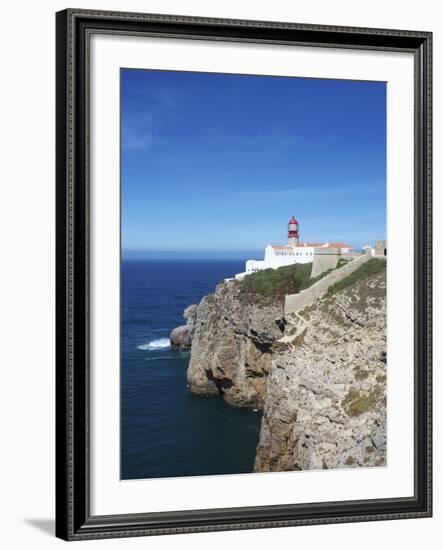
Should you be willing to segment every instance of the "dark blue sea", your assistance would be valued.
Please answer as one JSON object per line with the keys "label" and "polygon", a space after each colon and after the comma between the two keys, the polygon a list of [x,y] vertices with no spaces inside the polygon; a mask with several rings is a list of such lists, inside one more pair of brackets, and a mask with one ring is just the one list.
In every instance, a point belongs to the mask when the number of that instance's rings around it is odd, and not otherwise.
{"label": "dark blue sea", "polygon": [[221,397],[194,396],[189,392],[186,383],[186,372],[190,353],[170,349],[169,334],[172,329],[184,323],[182,312],[188,305],[199,302],[203,296],[213,292],[216,285],[225,278],[243,270],[244,262],[239,260],[154,260],[128,259],[122,261],[122,288],[121,427],[122,436],[121,479],[130,479],[244,473],[252,472],[262,413],[247,409],[235,409],[225,404]]}

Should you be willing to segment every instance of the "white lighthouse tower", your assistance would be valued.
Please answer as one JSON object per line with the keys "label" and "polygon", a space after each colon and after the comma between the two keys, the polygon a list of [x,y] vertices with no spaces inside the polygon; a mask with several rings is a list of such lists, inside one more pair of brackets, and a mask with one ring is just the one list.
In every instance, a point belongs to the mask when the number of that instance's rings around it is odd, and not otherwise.
{"label": "white lighthouse tower", "polygon": [[299,227],[298,222],[293,215],[288,224],[288,245],[297,246],[299,243]]}

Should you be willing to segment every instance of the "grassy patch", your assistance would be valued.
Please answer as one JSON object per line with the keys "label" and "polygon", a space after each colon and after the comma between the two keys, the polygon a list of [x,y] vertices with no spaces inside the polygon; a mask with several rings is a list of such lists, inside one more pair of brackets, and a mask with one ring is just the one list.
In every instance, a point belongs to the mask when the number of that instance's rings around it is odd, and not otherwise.
{"label": "grassy patch", "polygon": [[345,463],[347,463],[345,464],[351,466],[355,463],[355,459],[352,456],[348,456],[348,457]]}
{"label": "grassy patch", "polygon": [[378,375],[376,376],[376,380],[378,383],[382,383],[386,382],[386,375]]}
{"label": "grassy patch", "polygon": [[350,260],[348,259],[340,258],[338,261],[336,268],[338,269],[338,268],[342,267],[347,264],[348,264]]}
{"label": "grassy patch", "polygon": [[307,328],[305,328],[302,332],[293,338],[292,342],[291,342],[293,346],[297,347],[301,347],[304,343],[304,339],[307,332]]}
{"label": "grassy patch", "polygon": [[283,296],[299,292],[303,288],[308,286],[312,264],[296,264],[275,269],[270,268],[256,273],[245,276],[241,283],[241,291],[246,294],[257,293],[269,297]]}
{"label": "grassy patch", "polygon": [[383,392],[380,386],[377,386],[367,394],[360,393],[357,389],[351,388],[342,402],[342,405],[349,417],[350,416],[357,416],[366,412],[376,404],[382,396]]}
{"label": "grassy patch", "polygon": [[363,264],[357,269],[353,272],[341,280],[336,283],[332,285],[328,288],[328,294],[330,295],[342,290],[355,283],[368,277],[368,276],[376,274],[386,269],[386,259],[379,259],[373,258]]}
{"label": "grassy patch", "polygon": [[247,275],[242,280],[238,282],[241,294],[248,295],[258,294],[268,298],[282,298],[289,294],[295,294],[309,287],[334,270],[330,269],[315,278],[311,278],[312,263],[305,264],[294,264],[276,269],[271,268]]}

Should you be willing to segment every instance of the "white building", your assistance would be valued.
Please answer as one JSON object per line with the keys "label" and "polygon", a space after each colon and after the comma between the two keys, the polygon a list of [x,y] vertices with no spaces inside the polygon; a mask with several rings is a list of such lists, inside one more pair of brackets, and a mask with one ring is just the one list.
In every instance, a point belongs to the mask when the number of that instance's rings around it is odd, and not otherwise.
{"label": "white building", "polygon": [[276,269],[280,267],[298,263],[306,263],[313,262],[314,256],[315,248],[331,248],[338,249],[342,254],[350,252],[350,246],[344,243],[299,243],[299,225],[296,219],[292,217],[288,224],[288,245],[267,245],[265,249],[264,260],[246,260],[245,271],[235,275],[235,279],[241,279],[246,275],[270,268]]}

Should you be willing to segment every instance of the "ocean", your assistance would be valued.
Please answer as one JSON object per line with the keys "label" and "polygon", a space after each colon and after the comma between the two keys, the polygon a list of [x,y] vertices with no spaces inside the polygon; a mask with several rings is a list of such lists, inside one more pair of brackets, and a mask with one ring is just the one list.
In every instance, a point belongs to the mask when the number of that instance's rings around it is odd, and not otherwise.
{"label": "ocean", "polygon": [[199,302],[203,296],[214,291],[216,285],[225,278],[243,270],[244,260],[157,260],[127,259],[122,261],[121,316],[121,479],[132,479],[245,473],[252,472],[260,428],[261,412],[248,409],[236,409],[226,405],[221,397],[192,396],[186,385],[186,372],[189,360],[189,352],[174,350],[169,346],[169,335],[172,329],[184,323],[183,311],[188,305]]}

